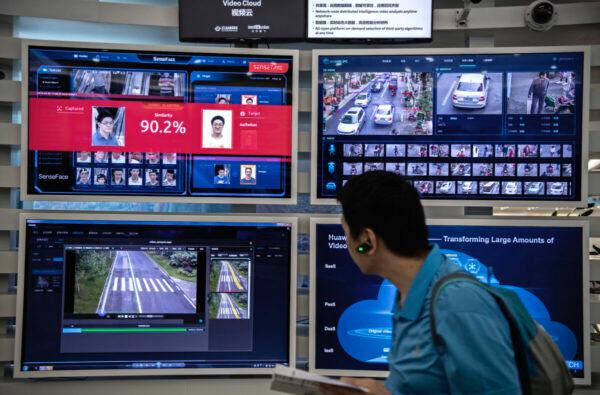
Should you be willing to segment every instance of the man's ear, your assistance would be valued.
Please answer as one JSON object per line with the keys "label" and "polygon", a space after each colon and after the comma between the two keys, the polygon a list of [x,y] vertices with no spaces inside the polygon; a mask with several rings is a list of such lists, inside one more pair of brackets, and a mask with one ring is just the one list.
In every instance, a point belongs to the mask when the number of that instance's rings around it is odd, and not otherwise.
{"label": "man's ear", "polygon": [[362,233],[361,236],[360,240],[364,243],[370,246],[369,250],[365,252],[370,255],[371,255],[376,251],[379,246],[379,242],[378,238],[371,228],[365,228]]}

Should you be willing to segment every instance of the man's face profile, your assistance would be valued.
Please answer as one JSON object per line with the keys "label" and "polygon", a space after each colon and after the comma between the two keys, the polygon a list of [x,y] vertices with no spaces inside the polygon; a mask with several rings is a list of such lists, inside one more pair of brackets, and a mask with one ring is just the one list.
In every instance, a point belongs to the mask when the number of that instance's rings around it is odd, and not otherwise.
{"label": "man's face profile", "polygon": [[131,177],[132,179],[137,180],[139,176],[139,169],[131,169]]}
{"label": "man's face profile", "polygon": [[251,168],[247,168],[246,167],[245,172],[246,179],[251,179],[252,175],[252,170]]}
{"label": "man's face profile", "polygon": [[222,178],[223,177],[225,176],[225,170],[223,169],[219,169],[218,172],[218,176]]}
{"label": "man's face profile", "polygon": [[118,170],[113,173],[114,177],[115,180],[119,180],[121,179],[123,174],[122,171]]}

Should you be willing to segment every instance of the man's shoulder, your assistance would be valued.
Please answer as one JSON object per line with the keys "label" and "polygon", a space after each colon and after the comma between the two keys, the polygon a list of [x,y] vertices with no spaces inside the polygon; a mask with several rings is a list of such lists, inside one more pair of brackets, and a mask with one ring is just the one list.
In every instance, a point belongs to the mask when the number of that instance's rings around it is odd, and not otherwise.
{"label": "man's shoulder", "polygon": [[435,301],[431,301],[435,304],[435,312],[445,315],[464,313],[482,314],[486,315],[493,311],[494,313],[498,308],[497,304],[492,295],[485,289],[483,284],[476,284],[466,280],[458,280],[444,285],[440,290]]}

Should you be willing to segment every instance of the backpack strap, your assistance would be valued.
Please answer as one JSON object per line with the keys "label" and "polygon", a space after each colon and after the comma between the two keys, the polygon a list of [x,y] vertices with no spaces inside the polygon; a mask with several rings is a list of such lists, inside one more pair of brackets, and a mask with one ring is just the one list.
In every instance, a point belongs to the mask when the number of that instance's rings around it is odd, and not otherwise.
{"label": "backpack strap", "polygon": [[461,281],[466,281],[475,285],[486,291],[495,300],[507,322],[509,326],[516,366],[518,371],[522,392],[526,395],[531,394],[531,380],[527,355],[526,348],[517,323],[506,303],[499,295],[490,290],[488,286],[482,283],[472,276],[463,272],[456,272],[447,275],[441,278],[433,285],[429,309],[430,317],[430,328],[434,344],[438,349],[444,345],[444,339],[437,333],[435,313],[435,302],[440,292],[444,286],[452,282]]}

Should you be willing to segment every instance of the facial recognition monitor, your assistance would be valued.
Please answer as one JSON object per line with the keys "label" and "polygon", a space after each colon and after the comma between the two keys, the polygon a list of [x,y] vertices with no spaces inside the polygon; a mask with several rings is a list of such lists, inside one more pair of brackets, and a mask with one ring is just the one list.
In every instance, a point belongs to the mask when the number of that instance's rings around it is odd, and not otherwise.
{"label": "facial recognition monitor", "polygon": [[179,33],[180,41],[210,41],[225,42],[237,41],[248,42],[302,41],[305,37],[306,19],[306,0],[205,0],[201,1],[193,0],[179,0]]}
{"label": "facial recognition monitor", "polygon": [[21,218],[17,332],[14,377],[133,376],[139,375],[258,374],[271,373],[276,364],[295,365],[295,288],[296,220],[292,218],[211,217],[183,216],[98,215],[24,214]]}
{"label": "facial recognition monitor", "polygon": [[352,175],[343,170],[353,165],[366,171],[377,168],[371,164],[383,163],[385,168],[408,177],[418,190],[426,205],[517,206],[532,205],[581,205],[587,201],[588,120],[589,47],[549,47],[533,49],[521,48],[419,50],[318,50],[313,55],[313,126],[312,203],[333,204],[337,192]]}
{"label": "facial recognition monitor", "polygon": [[[543,326],[557,344],[577,384],[590,384],[590,364],[588,228],[588,224],[583,221],[555,220],[429,220],[429,243],[436,244],[449,259],[482,282],[514,291],[534,319]],[[310,370],[321,374],[384,377],[388,374],[388,357],[392,343],[392,311],[397,295],[396,289],[390,282],[379,277],[363,275],[348,254],[343,230],[337,218],[316,218],[311,220],[310,337]]]}
{"label": "facial recognition monitor", "polygon": [[[216,203],[276,203],[295,202],[296,113],[297,51],[203,48],[192,49],[149,47],[133,47],[26,41],[23,48],[24,104],[23,168],[22,181],[26,199],[109,200],[176,201]],[[241,164],[255,168],[254,183],[241,183]],[[228,182],[216,181],[221,168]]]}
{"label": "facial recognition monitor", "polygon": [[308,0],[307,38],[311,40],[326,41],[348,41],[353,42],[360,41],[364,42],[381,41],[386,42],[401,41],[432,40],[433,0],[376,1],[362,0],[341,1],[329,0]]}

